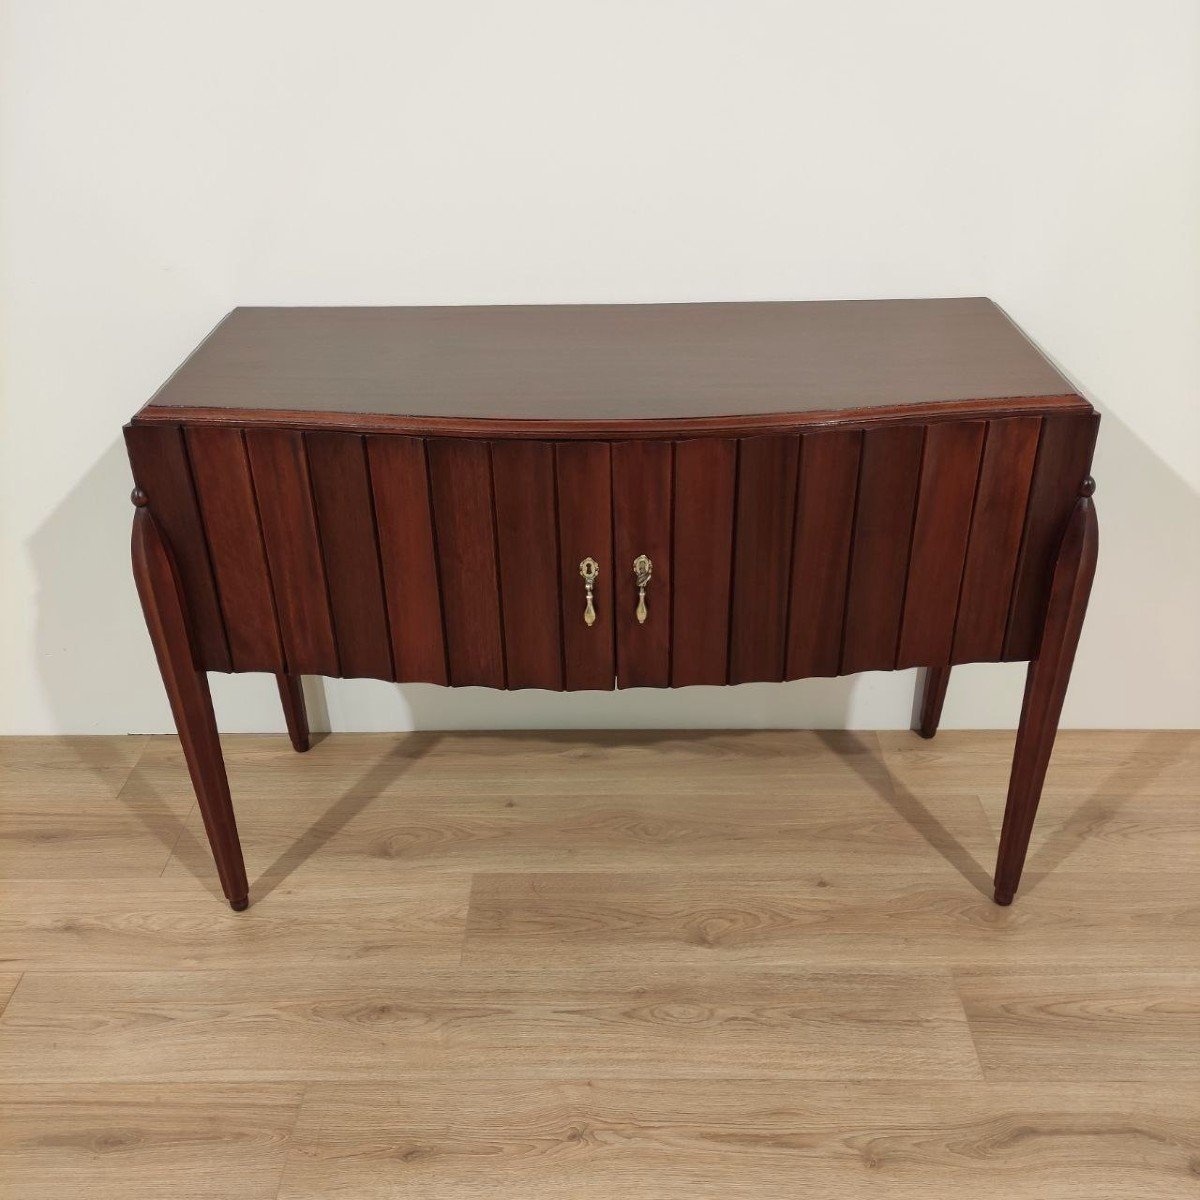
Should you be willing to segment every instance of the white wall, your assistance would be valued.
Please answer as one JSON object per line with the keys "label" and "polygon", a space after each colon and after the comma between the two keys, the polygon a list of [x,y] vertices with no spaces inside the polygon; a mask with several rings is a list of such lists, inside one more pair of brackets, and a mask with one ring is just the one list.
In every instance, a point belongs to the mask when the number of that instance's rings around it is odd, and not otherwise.
{"label": "white wall", "polygon": [[[424,0],[16,0],[3,6],[3,363],[2,732],[165,731],[170,722],[129,576],[127,473],[119,426],[233,304],[537,302],[992,295],[1104,411],[1097,463],[1102,561],[1064,720],[1079,727],[1200,725],[1200,396],[1200,7],[1193,1],[1018,0],[1004,5],[780,0]],[[327,685],[333,728],[542,725],[907,725],[912,681],[908,674],[788,685],[599,697],[455,693],[363,683]],[[1010,666],[962,669],[951,686],[946,725],[1013,726],[1023,672]],[[268,680],[217,679],[218,718],[228,730],[282,727]]]}

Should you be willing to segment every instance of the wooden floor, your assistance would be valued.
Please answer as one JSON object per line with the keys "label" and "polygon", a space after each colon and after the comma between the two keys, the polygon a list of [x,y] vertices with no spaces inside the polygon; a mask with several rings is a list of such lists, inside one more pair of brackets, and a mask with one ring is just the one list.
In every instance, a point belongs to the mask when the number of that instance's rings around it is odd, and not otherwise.
{"label": "wooden floor", "polygon": [[634,1198],[1156,1198],[1200,1196],[1200,734],[1067,732],[1060,739],[1022,890],[1009,910],[988,899],[1012,735],[770,733],[332,736],[298,757],[281,737],[232,737],[225,741],[252,891],[251,910],[237,916],[221,900],[177,743],[164,737],[1,741],[4,902],[0,960],[0,1194],[7,1200],[133,1198]]}

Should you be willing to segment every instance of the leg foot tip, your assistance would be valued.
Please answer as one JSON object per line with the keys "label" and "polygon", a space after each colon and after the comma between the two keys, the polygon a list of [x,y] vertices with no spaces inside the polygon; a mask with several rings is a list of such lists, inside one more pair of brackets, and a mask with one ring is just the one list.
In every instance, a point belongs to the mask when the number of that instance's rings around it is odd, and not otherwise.
{"label": "leg foot tip", "polygon": [[236,900],[229,900],[231,909],[236,912],[241,912],[246,910],[249,905],[249,899],[247,897]]}
{"label": "leg foot tip", "polygon": [[1008,906],[1012,904],[1014,896],[1013,891],[1005,892],[1000,889],[996,889],[994,893],[994,902],[1000,906]]}

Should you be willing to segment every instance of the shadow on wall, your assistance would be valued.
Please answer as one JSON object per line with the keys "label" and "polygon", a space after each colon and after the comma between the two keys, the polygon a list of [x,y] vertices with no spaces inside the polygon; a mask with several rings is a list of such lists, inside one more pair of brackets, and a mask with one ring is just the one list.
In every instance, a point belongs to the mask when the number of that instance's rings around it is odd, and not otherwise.
{"label": "shadow on wall", "polygon": [[[1170,698],[1195,694],[1194,654],[1179,639],[1194,636],[1188,607],[1200,573],[1195,531],[1200,525],[1200,496],[1119,420],[1105,413],[1096,462],[1101,529],[1100,565],[1072,690],[1081,696],[1079,725],[1132,727],[1180,725]],[[172,725],[128,566],[131,476],[122,441],[116,438],[28,542],[38,585],[37,662],[55,729],[65,733],[164,731]],[[615,693],[500,693],[471,688],[452,691],[425,685],[400,686],[364,681],[305,681],[313,729],[328,728],[330,715],[340,729],[554,728],[787,728],[902,727],[908,725],[914,672],[793,683]],[[947,701],[946,726],[1014,728],[1019,713],[1020,667],[961,668]],[[277,696],[270,676],[213,677],[219,722],[227,731],[284,730]],[[1164,699],[1161,712],[1144,702],[1154,679]],[[990,682],[975,688],[981,670]],[[993,690],[1001,703],[988,704]]]}

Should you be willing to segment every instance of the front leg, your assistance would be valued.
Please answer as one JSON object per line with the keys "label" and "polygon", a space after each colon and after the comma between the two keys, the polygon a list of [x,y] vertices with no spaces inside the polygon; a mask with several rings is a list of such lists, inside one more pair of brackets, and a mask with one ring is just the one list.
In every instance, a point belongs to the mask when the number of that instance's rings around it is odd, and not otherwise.
{"label": "front leg", "polygon": [[1018,730],[996,868],[994,897],[996,904],[1010,905],[1018,886],[1070,676],[1095,571],[1098,546],[1098,524],[1092,497],[1096,485],[1090,476],[1084,480],[1057,557],[1038,657],[1030,662],[1020,723]]}
{"label": "front leg", "polygon": [[224,893],[235,912],[248,907],[248,887],[206,673],[196,667],[190,636],[186,604],[171,552],[148,507],[148,496],[136,489],[131,497],[136,508],[132,537],[133,572],[148,627]]}

